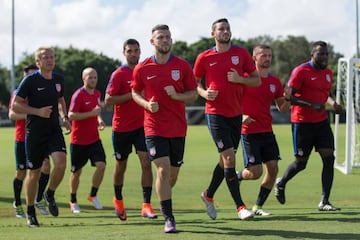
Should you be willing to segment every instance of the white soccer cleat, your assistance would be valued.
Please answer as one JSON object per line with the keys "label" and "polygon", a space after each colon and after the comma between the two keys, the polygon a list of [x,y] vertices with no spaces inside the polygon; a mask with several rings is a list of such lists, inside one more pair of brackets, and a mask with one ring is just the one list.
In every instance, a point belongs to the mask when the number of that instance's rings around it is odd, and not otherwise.
{"label": "white soccer cleat", "polygon": [[73,203],[71,202],[69,203],[71,212],[75,214],[79,214],[80,212],[80,207],[77,203]]}
{"label": "white soccer cleat", "polygon": [[207,213],[210,218],[214,220],[216,219],[217,215],[213,200],[212,198],[208,198],[206,195],[206,192],[202,192],[201,194],[201,198],[205,204],[207,209]]}
{"label": "white soccer cleat", "polygon": [[238,217],[242,220],[249,220],[253,218],[254,216],[253,212],[245,208],[247,207],[244,206],[242,206],[238,208]]}
{"label": "white soccer cleat", "polygon": [[95,208],[96,209],[101,209],[103,208],[102,204],[101,204],[96,196],[93,196],[93,197],[89,195],[87,198],[88,201],[93,203],[93,205]]}

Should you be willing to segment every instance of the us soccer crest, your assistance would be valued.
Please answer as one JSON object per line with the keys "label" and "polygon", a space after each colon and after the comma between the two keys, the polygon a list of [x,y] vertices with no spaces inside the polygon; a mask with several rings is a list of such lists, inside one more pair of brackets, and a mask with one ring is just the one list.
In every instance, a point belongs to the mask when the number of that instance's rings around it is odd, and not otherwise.
{"label": "us soccer crest", "polygon": [[239,63],[239,56],[233,56],[232,55],[231,60],[234,65],[238,65]]}
{"label": "us soccer crest", "polygon": [[331,82],[331,78],[329,74],[326,74],[326,80],[329,82]]}
{"label": "us soccer crest", "polygon": [[61,84],[56,84],[56,88],[57,92],[60,92],[61,90]]}
{"label": "us soccer crest", "polygon": [[271,93],[275,93],[276,89],[276,86],[273,84],[271,84],[269,85]]}
{"label": "us soccer crest", "polygon": [[180,70],[172,70],[171,73],[172,78],[175,82],[176,81],[180,79]]}

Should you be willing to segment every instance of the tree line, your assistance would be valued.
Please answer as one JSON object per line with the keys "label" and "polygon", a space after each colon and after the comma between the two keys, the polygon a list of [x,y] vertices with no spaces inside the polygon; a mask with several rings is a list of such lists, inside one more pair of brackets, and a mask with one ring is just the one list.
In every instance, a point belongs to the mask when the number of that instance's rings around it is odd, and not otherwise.
{"label": "tree line", "polygon": [[[64,98],[69,105],[72,93],[82,85],[81,77],[81,73],[84,68],[90,66],[96,69],[98,73],[98,83],[97,87],[104,96],[108,80],[112,72],[123,63],[120,60],[111,58],[101,53],[99,54],[87,49],[81,50],[71,46],[67,48],[54,47],[56,64],[54,71],[61,73],[65,78],[65,87]],[[280,77],[284,85],[288,80],[292,69],[296,66],[310,59],[310,42],[303,36],[296,36],[278,37],[275,39],[268,35],[264,35],[244,41],[240,39],[232,39],[232,44],[241,46],[247,48],[252,53],[253,47],[257,44],[266,44],[272,47],[273,53],[273,57],[270,72]],[[214,42],[213,38],[201,38],[199,41],[189,44],[183,41],[178,41],[173,44],[172,53],[184,58],[193,66],[196,58],[199,53],[214,46]],[[7,107],[10,96],[11,81],[10,76],[10,70],[0,66],[0,102],[3,107]],[[15,86],[21,81],[23,69],[26,65],[34,63],[34,55],[25,53],[20,61],[15,67],[15,76],[17,76]],[[329,54],[329,67],[334,71],[334,79],[337,75],[337,62],[343,55],[335,52],[332,44],[328,42]],[[199,98],[193,105],[204,105],[204,100]],[[335,87],[336,82],[332,83]]]}

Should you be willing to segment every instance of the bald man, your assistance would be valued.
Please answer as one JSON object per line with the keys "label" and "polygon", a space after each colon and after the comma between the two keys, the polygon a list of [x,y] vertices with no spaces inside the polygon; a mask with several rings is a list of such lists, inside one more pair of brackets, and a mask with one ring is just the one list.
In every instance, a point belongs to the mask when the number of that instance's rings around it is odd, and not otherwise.
{"label": "bald man", "polygon": [[82,73],[83,86],[76,90],[72,96],[72,97],[69,109],[69,119],[72,120],[72,128],[70,140],[71,169],[71,173],[69,181],[70,193],[70,210],[75,214],[80,213],[80,209],[76,195],[79,185],[79,181],[82,169],[87,163],[89,159],[92,166],[96,168],[92,180],[92,186],[89,194],[87,198],[94,205],[95,209],[102,209],[102,206],[97,197],[97,193],[103,179],[106,163],[106,156],[99,134],[99,130],[103,130],[105,126],[100,114],[101,112],[100,101],[101,95],[100,91],[96,89],[97,81],[97,73],[95,69],[91,68],[85,68]]}

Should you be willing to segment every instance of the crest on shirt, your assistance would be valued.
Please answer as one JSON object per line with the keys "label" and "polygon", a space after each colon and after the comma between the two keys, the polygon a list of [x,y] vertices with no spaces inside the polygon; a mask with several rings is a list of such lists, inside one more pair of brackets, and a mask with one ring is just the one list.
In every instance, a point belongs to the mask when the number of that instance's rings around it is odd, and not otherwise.
{"label": "crest on shirt", "polygon": [[326,74],[326,80],[329,82],[331,82],[331,78],[329,74]]}
{"label": "crest on shirt", "polygon": [[239,63],[239,56],[233,56],[232,55],[231,60],[234,65],[238,65]]}
{"label": "crest on shirt", "polygon": [[156,154],[156,148],[155,147],[151,147],[149,150],[149,154],[152,156],[155,156]]}
{"label": "crest on shirt", "polygon": [[217,142],[216,143],[218,148],[221,149],[224,147],[224,144],[222,140],[221,140]]}
{"label": "crest on shirt", "polygon": [[172,78],[175,82],[176,81],[180,79],[180,70],[172,70],[171,73]]}
{"label": "crest on shirt", "polygon": [[276,86],[273,84],[271,84],[269,85],[271,93],[275,93],[276,89]]}
{"label": "crest on shirt", "polygon": [[55,85],[56,87],[57,92],[60,92],[61,90],[61,84],[57,84]]}

